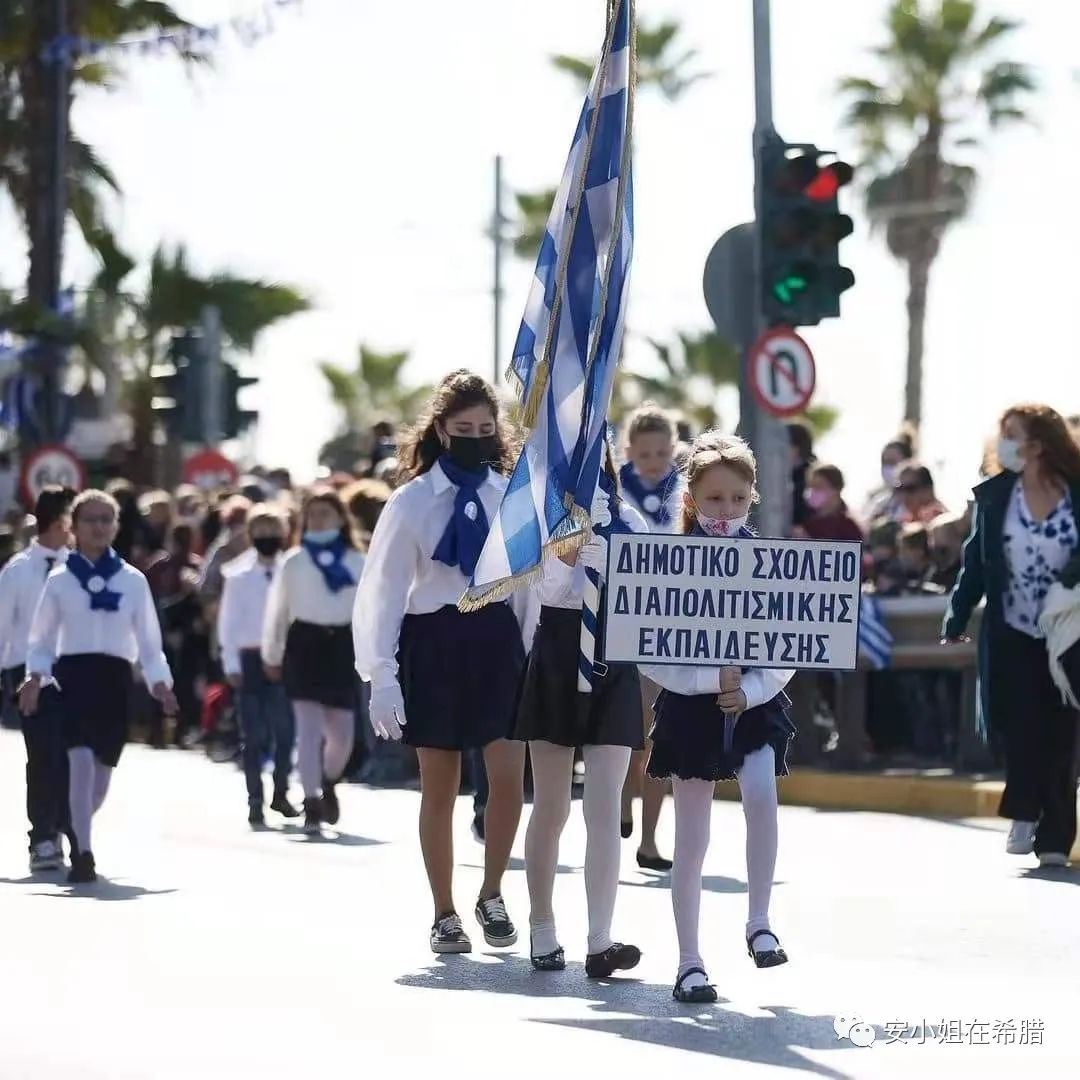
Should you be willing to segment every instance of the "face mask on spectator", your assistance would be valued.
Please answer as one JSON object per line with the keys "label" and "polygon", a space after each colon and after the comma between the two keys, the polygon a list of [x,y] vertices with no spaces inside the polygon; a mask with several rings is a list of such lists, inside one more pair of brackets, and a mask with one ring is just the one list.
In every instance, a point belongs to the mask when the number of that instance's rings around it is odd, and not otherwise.
{"label": "face mask on spectator", "polygon": [[881,467],[881,474],[883,482],[886,488],[891,489],[895,487],[899,474],[899,466],[894,464],[883,464]]}
{"label": "face mask on spectator", "polygon": [[1023,471],[1024,465],[1024,460],[1019,451],[1020,443],[1016,440],[1003,437],[998,439],[997,450],[997,455],[999,462],[1004,469],[1016,473]]}
{"label": "face mask on spectator", "polygon": [[825,508],[830,500],[830,493],[823,488],[806,488],[805,495],[805,500],[811,509],[820,511]]}

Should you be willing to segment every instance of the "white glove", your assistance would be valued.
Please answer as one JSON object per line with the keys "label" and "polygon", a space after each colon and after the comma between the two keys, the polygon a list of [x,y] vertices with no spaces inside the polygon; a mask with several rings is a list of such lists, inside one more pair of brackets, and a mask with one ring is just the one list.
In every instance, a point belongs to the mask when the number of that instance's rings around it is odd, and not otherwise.
{"label": "white glove", "polygon": [[598,486],[593,498],[590,515],[593,525],[604,527],[609,526],[612,521],[610,506],[610,495]]}
{"label": "white glove", "polygon": [[594,534],[590,539],[580,550],[578,556],[578,564],[587,569],[598,573],[602,578],[606,577],[608,558],[608,542],[601,536]]}
{"label": "white glove", "polygon": [[395,681],[392,685],[380,687],[372,687],[369,710],[370,723],[377,736],[392,741],[400,741],[406,721],[402,691]]}

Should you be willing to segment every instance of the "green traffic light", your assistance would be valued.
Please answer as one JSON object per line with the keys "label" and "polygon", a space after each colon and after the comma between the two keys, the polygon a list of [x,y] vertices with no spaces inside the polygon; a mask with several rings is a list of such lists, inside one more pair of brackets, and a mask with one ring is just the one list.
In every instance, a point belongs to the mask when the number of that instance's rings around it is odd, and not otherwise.
{"label": "green traffic light", "polygon": [[805,292],[808,285],[806,278],[796,275],[789,275],[773,286],[773,292],[777,299],[786,305],[791,303],[795,293]]}

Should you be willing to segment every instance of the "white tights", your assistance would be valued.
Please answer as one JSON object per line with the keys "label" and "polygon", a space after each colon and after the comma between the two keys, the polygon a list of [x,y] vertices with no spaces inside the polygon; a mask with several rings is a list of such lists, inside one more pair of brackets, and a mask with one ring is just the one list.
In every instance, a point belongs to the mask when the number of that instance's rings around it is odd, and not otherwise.
{"label": "white tights", "polygon": [[305,798],[317,798],[321,795],[323,777],[335,783],[342,775],[353,750],[355,729],[355,714],[352,710],[332,708],[310,701],[292,701],[296,724],[298,751],[298,767]]}
{"label": "white tights", "polygon": [[[698,938],[703,864],[709,841],[714,784],[709,781],[676,779],[673,783],[676,829],[671,891],[679,948],[679,975],[694,967],[703,967]],[[777,797],[774,750],[768,745],[746,756],[738,776],[746,824],[746,855],[749,901],[749,913],[746,929],[748,935],[760,929],[769,929],[768,912],[777,851]],[[777,947],[775,938],[762,936],[755,944],[756,951]],[[695,975],[684,981],[687,988],[706,983],[703,977]]]}
{"label": "white tights", "polygon": [[80,852],[91,852],[91,823],[93,814],[101,808],[108,790],[113,769],[97,760],[92,750],[86,747],[75,747],[68,750],[69,768],[69,793],[72,828]]}
{"label": "white tights", "polygon": [[[620,815],[621,791],[631,756],[629,747],[602,745],[583,748],[586,772],[583,804],[586,832],[585,882],[588,914],[588,953],[600,953],[612,945],[611,932],[620,865]],[[574,749],[543,741],[531,741],[530,748],[534,785],[534,802],[525,840],[526,872],[530,898],[530,924],[533,956],[547,955],[559,948],[553,910],[553,891],[560,837],[570,812]]]}

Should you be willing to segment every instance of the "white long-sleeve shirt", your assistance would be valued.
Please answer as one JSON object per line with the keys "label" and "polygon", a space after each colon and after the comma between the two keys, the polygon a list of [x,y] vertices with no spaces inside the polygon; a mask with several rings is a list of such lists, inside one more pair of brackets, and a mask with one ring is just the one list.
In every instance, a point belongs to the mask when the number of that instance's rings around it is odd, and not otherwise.
{"label": "white long-sleeve shirt", "polygon": [[647,527],[646,531],[665,534],[679,532],[679,524],[681,516],[683,503],[683,494],[686,489],[685,480],[679,475],[671,486],[666,502],[670,523],[665,526],[655,524],[644,508],[638,502],[628,488],[622,486],[620,494],[623,500],[640,512],[646,522]]}
{"label": "white long-sleeve shirt", "polygon": [[264,619],[272,582],[279,573],[282,559],[278,558],[265,563],[254,549],[250,549],[222,567],[223,593],[218,615],[218,636],[224,670],[227,675],[241,674],[241,651],[262,648]]}
{"label": "white long-sleeve shirt", "polygon": [[[585,583],[585,569],[579,564],[571,567],[555,555],[545,559],[539,585],[540,603],[544,606],[566,609],[579,609],[582,605]],[[625,501],[621,501],[620,518],[634,533],[646,533],[650,531],[649,523],[636,509]]]}
{"label": "white long-sleeve shirt", "polygon": [[[430,614],[449,604],[456,606],[469,584],[460,568],[435,561],[432,556],[452,516],[457,489],[437,462],[432,469],[395,491],[382,512],[373,536],[354,608],[353,627],[357,672],[376,688],[393,684],[397,677],[396,653],[402,620],[406,614]],[[509,601],[521,626],[524,646],[528,651],[539,615],[538,593],[524,585],[513,593]],[[490,470],[478,493],[489,523],[495,518],[508,480]]]}
{"label": "white long-sleeve shirt", "polygon": [[[720,667],[710,667],[674,665],[653,665],[641,664],[639,668],[640,673],[667,690],[685,696],[720,694]],[[794,675],[794,669],[776,669],[755,668],[742,672],[741,688],[745,693],[748,709],[765,704],[782,691]]]}
{"label": "white long-sleeve shirt", "polygon": [[45,677],[50,676],[55,660],[68,655],[103,654],[138,663],[147,685],[162,683],[172,687],[172,676],[162,649],[161,631],[151,591],[144,575],[125,561],[108,581],[107,590],[121,594],[117,611],[91,610],[90,597],[73,573],[61,567],[53,570],[47,580],[32,621],[27,658],[27,672]]}
{"label": "white long-sleeve shirt", "polygon": [[[328,587],[322,572],[304,547],[296,547],[285,555],[279,572],[271,586],[264,619],[262,637],[262,654],[264,663],[279,668],[283,661],[288,630],[292,622],[299,621],[325,626],[349,626],[352,621],[356,586],[342,588],[335,592]],[[342,558],[356,583],[360,581],[365,565],[365,554],[350,548]]]}
{"label": "white long-sleeve shirt", "polygon": [[32,620],[48,576],[53,568],[66,562],[68,548],[50,549],[34,540],[28,548],[14,556],[0,571],[0,671],[25,665]]}

